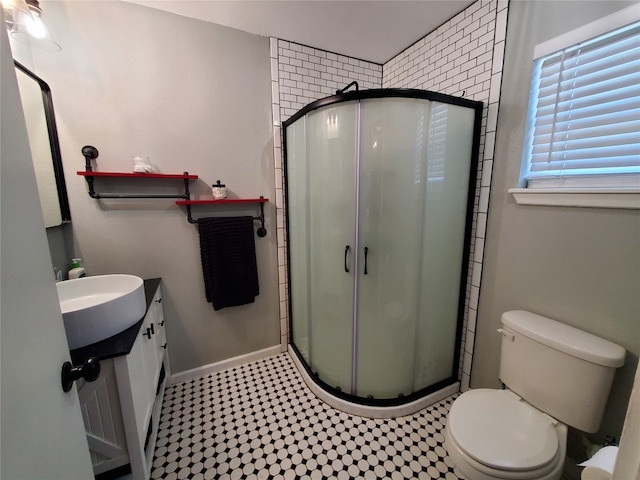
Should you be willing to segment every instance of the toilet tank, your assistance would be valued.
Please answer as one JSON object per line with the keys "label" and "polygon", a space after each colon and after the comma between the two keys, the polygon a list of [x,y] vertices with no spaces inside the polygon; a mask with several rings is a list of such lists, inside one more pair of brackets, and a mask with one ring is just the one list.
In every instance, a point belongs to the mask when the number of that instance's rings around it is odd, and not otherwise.
{"label": "toilet tank", "polygon": [[598,431],[616,368],[623,365],[626,352],[622,347],[604,339],[570,326],[530,312],[520,310],[507,312],[502,315],[503,328],[499,330],[502,335],[500,369],[500,380],[512,391],[537,408],[563,423],[586,432]]}

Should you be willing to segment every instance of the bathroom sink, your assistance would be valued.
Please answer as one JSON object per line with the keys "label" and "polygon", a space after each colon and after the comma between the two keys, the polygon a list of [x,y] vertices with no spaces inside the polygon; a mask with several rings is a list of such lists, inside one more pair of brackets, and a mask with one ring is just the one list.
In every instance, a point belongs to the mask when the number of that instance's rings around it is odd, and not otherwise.
{"label": "bathroom sink", "polygon": [[123,274],[114,274],[79,278],[56,283],[60,306],[70,349],[79,348],[108,338],[125,330],[142,319],[146,310],[146,303],[142,279],[136,276]]}

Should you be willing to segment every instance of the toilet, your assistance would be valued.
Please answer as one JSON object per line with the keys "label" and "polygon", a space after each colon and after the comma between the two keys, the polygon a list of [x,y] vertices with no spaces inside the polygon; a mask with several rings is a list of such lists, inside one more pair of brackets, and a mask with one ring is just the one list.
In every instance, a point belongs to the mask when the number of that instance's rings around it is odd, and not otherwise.
{"label": "toilet", "polygon": [[566,451],[567,425],[586,432],[598,431],[616,369],[623,365],[626,351],[618,345],[578,329],[530,312],[519,310],[504,313],[501,318],[502,326],[498,331],[502,336],[501,343],[500,378],[506,388],[501,390],[491,389],[476,389],[465,392],[455,400],[448,414],[445,432],[445,447],[456,466],[468,480],[524,479],[555,480],[561,477]]}

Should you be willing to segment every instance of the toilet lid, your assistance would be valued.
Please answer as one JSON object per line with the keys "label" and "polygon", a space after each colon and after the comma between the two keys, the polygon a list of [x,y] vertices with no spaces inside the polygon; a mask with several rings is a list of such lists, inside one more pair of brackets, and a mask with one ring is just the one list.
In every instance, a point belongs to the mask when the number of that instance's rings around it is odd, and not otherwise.
{"label": "toilet lid", "polygon": [[452,405],[448,418],[448,427],[452,436],[464,452],[479,462],[495,469],[514,470],[533,470],[543,467],[554,459],[558,446],[558,439],[553,420],[523,401],[518,396],[507,390],[476,389],[463,393]]}

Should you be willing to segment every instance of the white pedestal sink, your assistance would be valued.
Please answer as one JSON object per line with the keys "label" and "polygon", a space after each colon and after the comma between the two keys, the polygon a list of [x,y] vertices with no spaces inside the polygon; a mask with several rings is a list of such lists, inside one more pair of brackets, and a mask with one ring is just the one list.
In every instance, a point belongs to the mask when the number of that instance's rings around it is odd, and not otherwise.
{"label": "white pedestal sink", "polygon": [[143,280],[137,276],[122,274],[114,274],[79,278],[57,283],[57,289],[62,315],[70,349],[79,348],[103,340],[123,331],[138,322],[144,317],[146,310],[146,304],[143,284]]}

